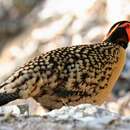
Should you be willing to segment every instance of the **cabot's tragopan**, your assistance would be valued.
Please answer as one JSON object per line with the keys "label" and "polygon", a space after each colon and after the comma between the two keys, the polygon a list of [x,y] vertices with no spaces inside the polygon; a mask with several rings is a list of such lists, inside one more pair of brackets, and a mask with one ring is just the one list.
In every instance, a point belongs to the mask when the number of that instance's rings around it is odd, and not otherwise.
{"label": "cabot's tragopan", "polygon": [[125,62],[126,54],[126,50],[128,43],[130,40],[130,22],[126,21],[120,21],[113,25],[107,35],[102,42],[94,44],[84,45],[80,45],[69,47],[65,47],[54,50],[36,57],[28,62],[24,66],[20,68],[3,83],[0,86],[0,105],[3,105],[13,100],[20,98],[24,98],[33,97],[39,102],[46,108],[51,109],[59,108],[65,105],[75,105],[83,103],[90,103],[99,105],[105,101],[110,93],[122,70]]}

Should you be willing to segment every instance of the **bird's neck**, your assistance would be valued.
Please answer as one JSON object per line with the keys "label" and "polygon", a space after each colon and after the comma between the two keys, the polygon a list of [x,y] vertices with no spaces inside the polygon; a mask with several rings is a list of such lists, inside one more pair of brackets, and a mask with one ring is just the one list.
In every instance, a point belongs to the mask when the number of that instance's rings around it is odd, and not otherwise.
{"label": "bird's neck", "polygon": [[119,40],[119,38],[116,42],[116,40],[114,41],[110,39],[106,39],[108,40],[105,40],[105,42],[110,42],[114,44],[120,45],[122,48],[126,49],[128,46],[128,42],[122,41],[124,40]]}
{"label": "bird's neck", "polygon": [[111,43],[119,45],[125,49],[127,48],[128,44],[128,37],[126,31],[122,28],[118,28],[118,30],[117,28],[115,32],[114,30],[111,34],[111,32],[109,33],[108,34],[105,40],[103,41],[107,42],[111,42]]}
{"label": "bird's neck", "polygon": [[118,44],[125,49],[128,47],[128,43],[125,43],[122,42],[118,43]]}

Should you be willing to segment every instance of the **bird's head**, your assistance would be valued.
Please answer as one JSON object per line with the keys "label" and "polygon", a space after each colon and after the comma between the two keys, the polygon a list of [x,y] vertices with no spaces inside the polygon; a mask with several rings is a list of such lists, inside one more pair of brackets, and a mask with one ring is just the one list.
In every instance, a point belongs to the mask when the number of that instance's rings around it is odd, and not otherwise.
{"label": "bird's head", "polygon": [[103,41],[106,42],[110,42],[121,45],[123,48],[127,48],[128,42],[130,42],[130,22],[128,21],[122,21],[115,23],[110,29],[108,33]]}

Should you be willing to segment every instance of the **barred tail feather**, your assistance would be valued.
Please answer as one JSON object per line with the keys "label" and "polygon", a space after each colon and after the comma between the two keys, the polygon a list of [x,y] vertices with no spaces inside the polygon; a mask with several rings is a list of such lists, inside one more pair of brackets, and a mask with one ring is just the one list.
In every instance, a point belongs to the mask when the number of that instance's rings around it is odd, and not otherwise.
{"label": "barred tail feather", "polygon": [[0,93],[0,106],[5,104],[18,98],[19,98],[18,93],[16,92],[12,93]]}

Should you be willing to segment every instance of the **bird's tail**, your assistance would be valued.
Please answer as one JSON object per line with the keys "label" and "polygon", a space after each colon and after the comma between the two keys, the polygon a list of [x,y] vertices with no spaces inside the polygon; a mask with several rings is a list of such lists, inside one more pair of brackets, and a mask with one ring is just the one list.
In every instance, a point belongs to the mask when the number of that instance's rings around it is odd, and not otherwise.
{"label": "bird's tail", "polygon": [[5,104],[9,102],[19,98],[19,97],[17,93],[0,93],[0,106]]}
{"label": "bird's tail", "polygon": [[9,77],[6,81],[1,84],[0,85],[0,106],[5,104],[16,99],[20,98],[19,92],[20,90],[19,91],[19,86],[20,86],[22,81],[19,75],[19,72],[21,71],[17,71]]}
{"label": "bird's tail", "polygon": [[41,79],[42,78],[38,78],[41,76],[32,76],[34,75],[28,72],[23,73],[23,71],[19,69],[18,71],[17,71],[11,76],[3,83],[0,86],[0,105],[3,105],[9,102],[19,98],[24,98],[24,99],[29,97],[33,97],[37,95],[38,93],[39,95],[40,89],[40,88],[43,83]]}
{"label": "bird's tail", "polygon": [[[0,85],[0,106],[5,104],[16,99],[19,98],[18,90],[14,89],[13,91],[10,91],[10,88],[11,86],[9,86],[9,84],[8,85],[5,83],[5,84],[2,84]],[[9,87],[7,88],[7,87]],[[9,89],[8,88],[9,88]]]}

